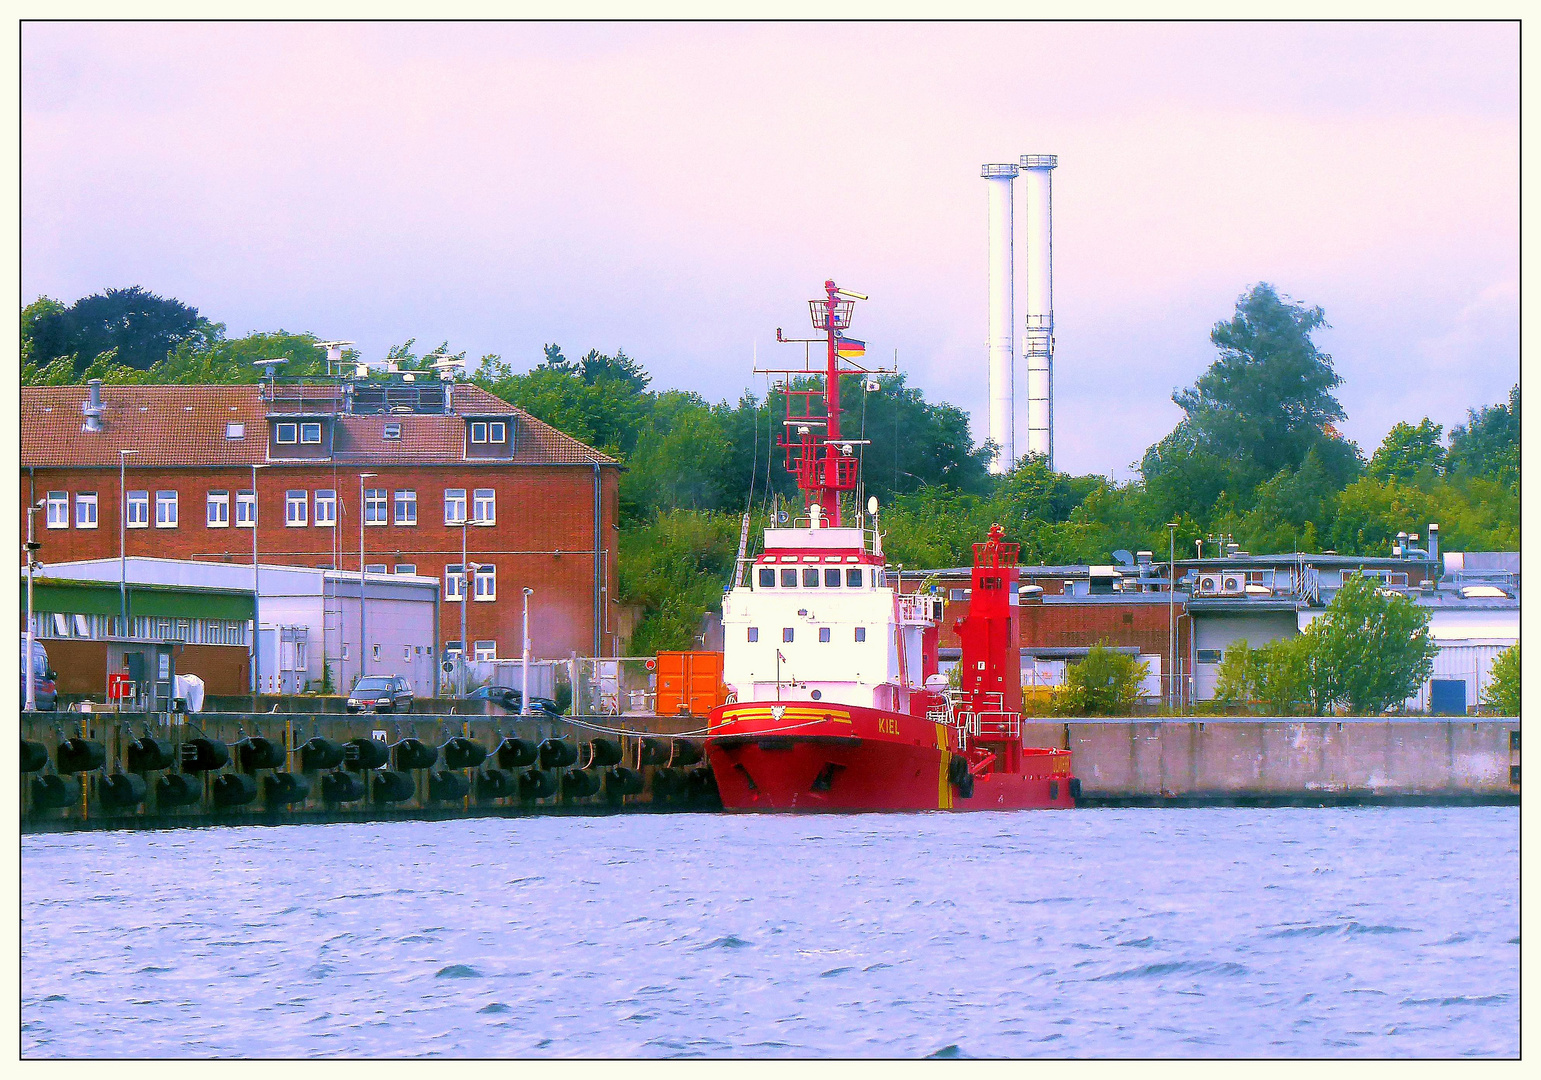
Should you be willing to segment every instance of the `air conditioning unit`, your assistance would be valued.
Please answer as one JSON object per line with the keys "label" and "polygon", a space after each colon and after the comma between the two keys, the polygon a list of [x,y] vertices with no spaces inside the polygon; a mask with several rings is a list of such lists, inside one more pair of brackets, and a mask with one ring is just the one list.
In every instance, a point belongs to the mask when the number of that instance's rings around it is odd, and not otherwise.
{"label": "air conditioning unit", "polygon": [[1245,575],[1238,573],[1227,573],[1222,575],[1220,593],[1230,595],[1240,595],[1245,593]]}
{"label": "air conditioning unit", "polygon": [[1213,595],[1219,593],[1222,588],[1222,575],[1215,573],[1200,573],[1198,577],[1195,595]]}

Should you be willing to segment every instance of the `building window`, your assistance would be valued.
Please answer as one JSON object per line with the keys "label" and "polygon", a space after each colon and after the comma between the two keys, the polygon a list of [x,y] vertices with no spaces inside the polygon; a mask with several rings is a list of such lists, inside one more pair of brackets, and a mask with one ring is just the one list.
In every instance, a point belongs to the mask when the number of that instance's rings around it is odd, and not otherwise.
{"label": "building window", "polygon": [[286,525],[290,527],[300,527],[307,525],[308,509],[308,492],[304,490],[287,490],[285,500],[285,517]]}
{"label": "building window", "polygon": [[127,496],[127,512],[126,523],[129,528],[143,528],[149,525],[149,496],[147,491],[128,491]]}
{"label": "building window", "polygon": [[399,422],[393,422],[384,424],[383,438],[387,440],[401,440],[402,426]]}
{"label": "building window", "polygon": [[98,495],[94,492],[84,492],[76,494],[76,515],[75,526],[80,529],[95,529],[98,525]]}
{"label": "building window", "polygon": [[496,659],[496,640],[477,640],[474,644],[474,658],[479,661],[489,661]]}
{"label": "building window", "polygon": [[417,522],[417,501],[415,489],[405,489],[395,491],[395,524],[415,526]]}
{"label": "building window", "polygon": [[949,600],[956,602],[968,600],[971,591],[967,588],[951,588],[949,591]]}
{"label": "building window", "polygon": [[854,633],[854,641],[860,643],[866,641],[866,627],[856,627]]}
{"label": "building window", "polygon": [[500,444],[506,442],[506,426],[504,422],[498,421],[488,423],[488,442]]}
{"label": "building window", "polygon": [[775,585],[775,570],[772,568],[760,568],[758,571],[758,587],[763,588],[773,588]]}
{"label": "building window", "polygon": [[791,643],[794,639],[794,632],[793,628],[784,628],[783,633],[783,643]]}
{"label": "building window", "polygon": [[446,489],[444,495],[444,520],[446,525],[461,525],[466,519],[466,489]]}
{"label": "building window", "polygon": [[156,528],[175,528],[178,522],[177,507],[178,493],[174,490],[158,490],[156,494]]}
{"label": "building window", "polygon": [[758,629],[757,627],[748,627],[747,632],[747,642],[754,643],[759,640]]}
{"label": "building window", "polygon": [[819,570],[816,568],[804,568],[802,575],[802,585],[806,588],[816,588],[819,584]]}
{"label": "building window", "polygon": [[473,422],[471,425],[471,439],[472,443],[485,443],[487,440],[487,424],[484,422]]}
{"label": "building window", "polygon": [[479,564],[474,572],[474,600],[479,601],[494,601],[496,597],[496,569],[494,565],[486,564]]}
{"label": "building window", "polygon": [[245,424],[242,422],[227,422],[224,436],[229,440],[237,440],[244,439],[245,433]]}
{"label": "building window", "polygon": [[846,571],[846,587],[855,588],[861,587],[863,583],[863,571],[859,568],[848,568]]}
{"label": "building window", "polygon": [[297,443],[297,425],[293,423],[278,423],[275,430],[275,439],[276,443],[285,445]]}
{"label": "building window", "polygon": [[341,658],[342,661],[348,661],[350,658],[350,649],[348,643],[344,642],[342,645]]}
{"label": "building window", "polygon": [[365,524],[372,525],[388,525],[388,489],[366,489],[365,496]]}
{"label": "building window", "polygon": [[49,491],[46,497],[46,524],[49,529],[63,529],[68,528],[68,519],[69,497],[68,492],[60,491]]}
{"label": "building window", "polygon": [[824,579],[823,584],[825,588],[838,588],[841,584],[841,569],[837,567],[835,568],[826,568],[823,575]]}
{"label": "building window", "polygon": [[827,643],[831,641],[831,629],[828,627],[821,627],[819,630],[819,641],[822,643]]}
{"label": "building window", "polygon": [[415,564],[395,564],[393,567],[393,573],[400,575],[416,575],[416,568]]}
{"label": "building window", "polygon": [[1199,649],[1196,653],[1196,661],[1200,663],[1219,664],[1223,658],[1223,651],[1215,649]]}
{"label": "building window", "polygon": [[300,425],[300,443],[310,445],[318,445],[321,441],[321,425],[318,421],[314,423],[308,422]]}
{"label": "building window", "polygon": [[336,491],[332,489],[322,489],[316,491],[314,497],[314,525],[318,527],[335,527],[336,523],[337,506]]}
{"label": "building window", "polygon": [[445,581],[443,598],[447,601],[458,601],[463,599],[463,568],[461,564],[448,564],[445,569]]}
{"label": "building window", "polygon": [[365,564],[365,573],[383,575],[388,573],[388,564],[380,563]]}
{"label": "building window", "polygon": [[379,642],[372,645],[372,659],[379,660],[381,651]]}
{"label": "building window", "polygon": [[494,489],[475,489],[473,505],[473,520],[479,522],[494,522],[496,515]]}
{"label": "building window", "polygon": [[236,512],[235,521],[236,527],[254,528],[257,521],[257,505],[255,493],[251,491],[238,491],[236,499]]}
{"label": "building window", "polygon": [[462,643],[457,640],[445,642],[444,650],[446,657],[453,656],[459,656],[462,652]]}
{"label": "building window", "polygon": [[208,491],[206,499],[206,525],[210,528],[229,528],[229,491]]}
{"label": "building window", "polygon": [[780,586],[783,588],[795,588],[797,585],[797,573],[796,569],[790,568],[782,568],[780,574]]}

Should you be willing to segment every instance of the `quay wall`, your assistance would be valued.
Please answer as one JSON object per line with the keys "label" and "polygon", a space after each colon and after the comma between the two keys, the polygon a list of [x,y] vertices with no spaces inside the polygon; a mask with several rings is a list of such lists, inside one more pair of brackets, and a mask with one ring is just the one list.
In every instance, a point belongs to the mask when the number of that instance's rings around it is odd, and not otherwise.
{"label": "quay wall", "polygon": [[[343,715],[310,713],[122,714],[22,713],[22,738],[45,747],[49,764],[20,778],[23,832],[126,827],[450,817],[542,813],[594,814],[630,810],[715,810],[714,785],[702,784],[700,717],[545,717],[438,715]],[[1513,803],[1519,800],[1519,721],[1515,718],[1185,718],[1029,720],[1023,731],[1027,744],[1070,749],[1083,806],[1152,805],[1326,805],[1347,803],[1460,802]],[[412,796],[387,803],[374,799],[372,787],[357,799],[338,803],[321,798],[322,770],[304,773],[299,747],[316,734],[341,744],[356,738],[395,744],[409,737],[440,748],[454,735],[471,739],[490,755],[480,768],[460,769],[472,790],[456,800],[430,799],[429,773],[446,769],[442,758],[429,770],[411,770]],[[498,767],[495,750],[506,736],[527,740],[561,739],[579,744],[598,738],[618,744],[622,766],[642,776],[641,789],[627,794],[608,788],[575,798],[565,789],[545,798],[490,797],[475,786],[479,774]],[[102,797],[107,777],[127,771],[127,745],[144,734],[169,743],[175,752],[198,737],[218,740],[230,748],[230,763],[199,776],[203,796],[187,807],[157,806],[156,778],[179,768],[144,774],[146,796],[133,806],[108,807]],[[47,809],[34,805],[36,780],[57,771],[59,743],[75,737],[101,745],[104,762],[71,778],[83,781],[77,802]],[[246,804],[218,807],[212,793],[221,776],[241,771],[235,746],[246,736],[261,736],[281,745],[285,758],[281,768],[252,770],[259,792]],[[303,800],[269,805],[265,778],[281,771],[306,776],[311,791]],[[681,748],[668,762],[683,765],[655,784],[660,769],[644,760],[644,736]]]}

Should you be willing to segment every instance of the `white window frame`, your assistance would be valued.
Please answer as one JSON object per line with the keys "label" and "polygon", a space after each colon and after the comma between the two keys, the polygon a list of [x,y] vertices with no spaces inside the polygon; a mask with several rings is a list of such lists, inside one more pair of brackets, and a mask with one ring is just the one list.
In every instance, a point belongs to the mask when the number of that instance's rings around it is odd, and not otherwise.
{"label": "white window frame", "polygon": [[227,422],[226,427],[225,436],[227,440],[240,440],[245,438],[245,426],[244,422]]}
{"label": "white window frame", "polygon": [[393,574],[402,575],[415,576],[417,572],[416,564],[399,564],[393,564],[392,570]]}
{"label": "white window frame", "polygon": [[415,526],[417,522],[417,497],[415,489],[398,489],[394,491],[393,506],[393,516],[394,524],[398,525]]}
{"label": "white window frame", "polygon": [[487,442],[487,430],[488,424],[484,421],[475,421],[470,424],[471,430],[471,442],[475,444],[483,444]]}
{"label": "white window frame", "polygon": [[385,575],[389,573],[389,568],[388,564],[382,563],[366,563],[364,571],[366,574]]}
{"label": "white window frame", "polygon": [[369,488],[365,490],[364,524],[374,526],[383,526],[389,524],[389,489],[383,488]]}
{"label": "white window frame", "polygon": [[463,653],[462,643],[457,640],[452,641],[446,641],[444,645],[444,651],[446,656],[455,655],[457,656]]}
{"label": "white window frame", "polygon": [[474,641],[474,647],[473,659],[479,661],[488,661],[496,659],[496,641],[483,639]]}
{"label": "white window frame", "polygon": [[444,572],[445,582],[443,596],[443,600],[447,602],[459,602],[463,600],[464,596],[463,586],[464,582],[463,564],[447,564]]}
{"label": "white window frame", "polygon": [[496,489],[473,489],[472,516],[471,520],[480,523],[493,523],[496,519]]}
{"label": "white window frame", "polygon": [[322,438],[322,426],[320,422],[302,422],[300,426],[300,443],[304,445],[320,445]]}
{"label": "white window frame", "polygon": [[477,564],[477,568],[473,574],[473,599],[477,602],[492,602],[496,600],[496,564]]}
{"label": "white window frame", "polygon": [[234,502],[234,525],[238,528],[255,528],[257,521],[258,511],[255,491],[236,491]]}
{"label": "white window frame", "polygon": [[155,492],[155,527],[159,529],[169,529],[178,527],[178,492],[173,489],[162,489]]}
{"label": "white window frame", "polygon": [[287,527],[304,527],[308,525],[309,503],[309,491],[305,489],[290,489],[285,491],[285,523]]}
{"label": "white window frame", "polygon": [[230,493],[226,490],[211,490],[206,493],[206,528],[228,528],[230,524]]}
{"label": "white window frame", "polygon": [[75,529],[98,529],[99,517],[99,507],[98,494],[94,492],[80,492],[75,495]]}
{"label": "white window frame", "polygon": [[[446,525],[460,526],[467,519],[466,514],[467,505],[466,498],[467,493],[466,489],[444,489],[444,520]],[[451,507],[458,504],[459,514],[453,513]]]}
{"label": "white window frame", "polygon": [[298,443],[298,424],[291,422],[283,422],[275,425],[275,443],[281,445],[292,445]]}
{"label": "white window frame", "polygon": [[67,529],[69,525],[69,505],[70,499],[68,491],[49,491],[46,495],[46,529]]}
{"label": "white window frame", "polygon": [[150,495],[147,490],[127,491],[126,502],[126,528],[145,528],[149,527],[150,509]]}
{"label": "white window frame", "polygon": [[337,494],[335,489],[317,489],[314,494],[314,516],[313,523],[315,527],[335,527],[337,518]]}
{"label": "white window frame", "polygon": [[492,444],[501,444],[507,442],[506,431],[506,423],[502,421],[491,421],[488,426],[488,442]]}
{"label": "white window frame", "polygon": [[382,437],[385,440],[399,441],[402,437],[402,426],[400,422],[389,422],[384,425]]}

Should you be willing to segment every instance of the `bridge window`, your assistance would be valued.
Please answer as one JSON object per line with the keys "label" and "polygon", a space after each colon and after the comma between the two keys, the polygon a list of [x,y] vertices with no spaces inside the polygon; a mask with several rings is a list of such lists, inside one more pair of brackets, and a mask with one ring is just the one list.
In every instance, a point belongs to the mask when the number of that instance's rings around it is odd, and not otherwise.
{"label": "bridge window", "polygon": [[780,574],[780,586],[783,588],[795,588],[797,585],[797,573],[796,569],[790,568],[782,568]]}
{"label": "bridge window", "polygon": [[776,574],[774,568],[760,568],[758,572],[758,588],[773,588],[775,585]]}
{"label": "bridge window", "polygon": [[759,638],[758,632],[758,628],[752,626],[747,628],[747,641],[751,643],[757,642]]}
{"label": "bridge window", "polygon": [[794,633],[793,628],[783,628],[783,639],[784,643],[789,643],[794,641]]}
{"label": "bridge window", "polygon": [[846,568],[846,587],[857,588],[862,587],[863,581],[863,571],[859,568]]}
{"label": "bridge window", "polygon": [[806,588],[816,588],[819,584],[819,573],[818,568],[804,568],[802,575],[802,585]]}
{"label": "bridge window", "polygon": [[824,571],[824,587],[829,588],[838,588],[841,583],[841,573],[840,568],[826,568]]}

